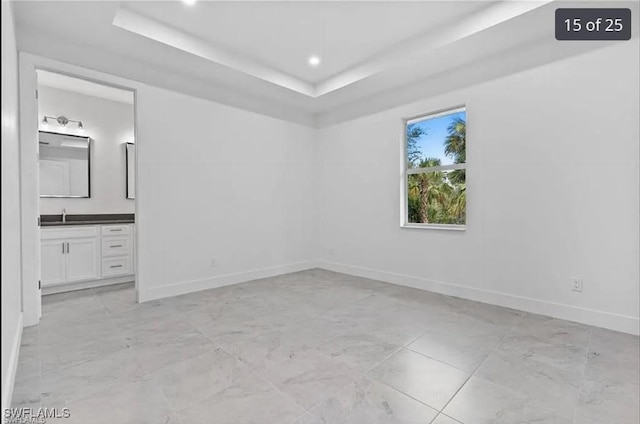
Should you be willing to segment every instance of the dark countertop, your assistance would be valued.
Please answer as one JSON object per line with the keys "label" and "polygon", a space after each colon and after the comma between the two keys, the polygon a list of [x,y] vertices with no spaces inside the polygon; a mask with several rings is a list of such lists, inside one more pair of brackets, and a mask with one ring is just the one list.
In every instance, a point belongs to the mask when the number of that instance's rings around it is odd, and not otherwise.
{"label": "dark countertop", "polygon": [[78,215],[67,214],[65,222],[62,221],[62,214],[58,215],[41,215],[40,224],[42,227],[59,226],[96,225],[121,224],[131,224],[135,222],[134,214],[90,214]]}
{"label": "dark countertop", "polygon": [[132,220],[99,220],[97,221],[68,221],[64,222],[60,221],[53,221],[41,222],[41,227],[60,226],[67,226],[90,225],[96,225],[119,224],[131,224],[136,222]]}

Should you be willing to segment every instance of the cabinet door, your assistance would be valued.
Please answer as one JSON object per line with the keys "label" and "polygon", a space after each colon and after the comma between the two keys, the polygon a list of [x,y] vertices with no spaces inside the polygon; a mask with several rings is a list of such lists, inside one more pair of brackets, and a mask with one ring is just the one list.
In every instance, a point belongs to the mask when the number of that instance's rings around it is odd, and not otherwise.
{"label": "cabinet door", "polygon": [[67,259],[66,282],[97,279],[99,275],[98,264],[98,245],[97,238],[78,238],[67,240]]}
{"label": "cabinet door", "polygon": [[65,270],[66,268],[65,241],[61,240],[41,240],[41,278],[42,286],[64,283],[66,280]]}

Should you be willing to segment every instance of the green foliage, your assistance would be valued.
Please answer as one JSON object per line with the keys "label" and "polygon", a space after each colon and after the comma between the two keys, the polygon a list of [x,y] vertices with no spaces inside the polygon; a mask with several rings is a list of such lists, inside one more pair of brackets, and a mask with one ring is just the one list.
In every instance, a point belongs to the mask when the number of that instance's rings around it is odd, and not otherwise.
{"label": "green foliage", "polygon": [[448,135],[445,140],[444,145],[446,155],[453,158],[455,163],[464,163],[466,160],[466,121],[461,118],[457,117],[448,125]]}
{"label": "green foliage", "polygon": [[421,127],[417,126],[414,124],[408,124],[406,130],[407,157],[409,163],[409,167],[413,167],[420,161],[421,157],[421,152],[417,144],[418,139],[422,136],[426,135],[426,131]]}
{"label": "green foliage", "polygon": [[[439,171],[409,175],[407,183],[408,191],[408,218],[411,223],[465,224],[466,218],[466,176],[465,170],[455,170],[448,172]],[[445,153],[453,159],[455,163],[464,163],[466,159],[466,122],[462,119],[457,118],[452,121],[448,128],[448,135],[445,141]],[[409,166],[421,168],[440,166],[441,162],[436,158],[421,158],[420,152],[417,146],[417,140],[425,133],[422,128],[409,125],[407,129],[407,151]],[[412,156],[408,156],[411,151]]]}

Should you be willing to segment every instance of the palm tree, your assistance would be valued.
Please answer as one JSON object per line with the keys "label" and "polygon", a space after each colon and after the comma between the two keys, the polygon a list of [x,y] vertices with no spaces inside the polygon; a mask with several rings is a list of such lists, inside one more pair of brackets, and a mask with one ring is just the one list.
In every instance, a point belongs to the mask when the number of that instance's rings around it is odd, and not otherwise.
{"label": "palm tree", "polygon": [[454,221],[450,223],[460,224],[464,224],[466,219],[466,185],[463,183],[455,186],[448,205],[448,216]]}
{"label": "palm tree", "polygon": [[[438,212],[446,202],[452,191],[452,187],[445,182],[445,173],[437,171],[428,173],[412,174],[409,177],[409,204],[417,210],[410,211],[410,218],[416,219],[420,223],[429,223],[436,219]],[[424,158],[417,166],[421,168],[440,166],[442,162],[437,158]]]}
{"label": "palm tree", "polygon": [[[459,117],[455,117],[451,122],[447,129],[448,133],[444,143],[445,150],[445,154],[452,158],[456,164],[462,163],[466,163],[466,121]],[[456,170],[450,173],[449,178],[453,184],[465,183],[465,174],[464,170]]]}
{"label": "palm tree", "polygon": [[413,167],[420,161],[422,152],[417,144],[418,140],[423,136],[427,134],[426,130],[422,127],[415,124],[409,124],[406,128],[407,158],[409,167]]}

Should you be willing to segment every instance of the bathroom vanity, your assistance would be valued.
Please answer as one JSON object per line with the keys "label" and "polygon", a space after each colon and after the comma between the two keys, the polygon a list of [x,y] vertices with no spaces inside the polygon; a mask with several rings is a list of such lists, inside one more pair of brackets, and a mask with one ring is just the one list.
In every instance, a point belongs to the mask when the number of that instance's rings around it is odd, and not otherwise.
{"label": "bathroom vanity", "polygon": [[[102,208],[118,211],[130,211],[134,210],[135,186],[135,144],[125,143],[126,150],[109,147],[110,140],[102,138],[97,141],[87,136],[39,131],[39,144],[40,210],[41,267],[40,282],[42,295],[134,281],[136,271],[135,248],[135,226],[133,213],[97,214]],[[67,215],[67,210],[72,208],[96,213]],[[51,214],[53,210],[63,212],[60,214]]]}
{"label": "bathroom vanity", "polygon": [[136,268],[134,252],[135,226],[132,219],[103,219],[108,216],[81,216],[69,216],[63,221],[53,221],[42,215],[41,220],[41,281],[43,294],[47,294],[134,281]]}

